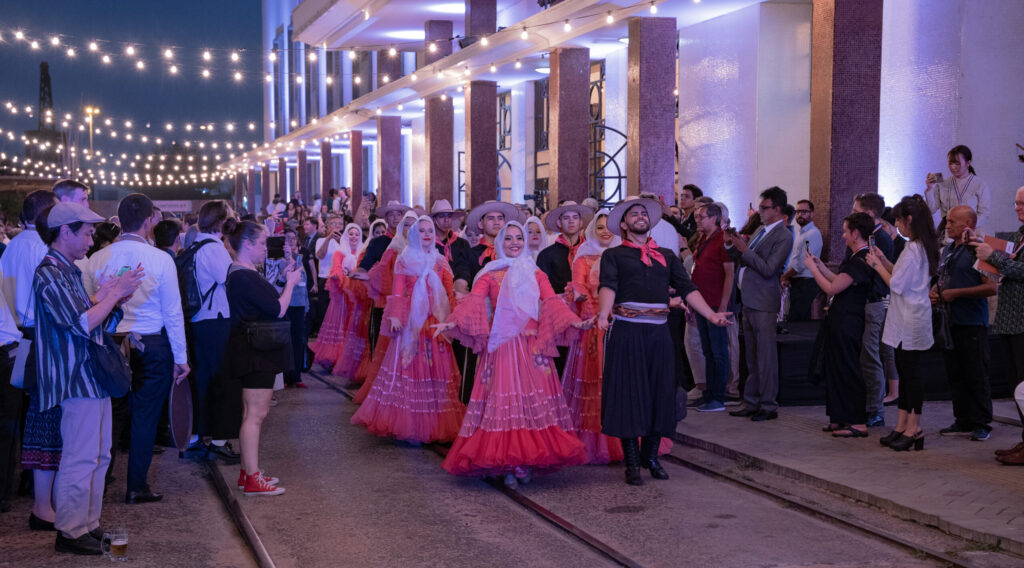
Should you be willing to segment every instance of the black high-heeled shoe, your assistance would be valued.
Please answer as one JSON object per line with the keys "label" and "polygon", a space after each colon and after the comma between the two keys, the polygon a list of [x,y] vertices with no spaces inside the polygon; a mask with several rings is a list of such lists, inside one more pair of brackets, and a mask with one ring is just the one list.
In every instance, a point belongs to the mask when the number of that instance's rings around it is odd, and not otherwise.
{"label": "black high-heeled shoe", "polygon": [[898,438],[890,443],[889,447],[895,451],[908,451],[912,446],[915,451],[921,451],[924,447],[924,443],[923,430],[911,436],[902,435]]}
{"label": "black high-heeled shoe", "polygon": [[879,439],[879,443],[884,446],[888,446],[894,441],[903,435],[903,433],[894,429],[887,435]]}

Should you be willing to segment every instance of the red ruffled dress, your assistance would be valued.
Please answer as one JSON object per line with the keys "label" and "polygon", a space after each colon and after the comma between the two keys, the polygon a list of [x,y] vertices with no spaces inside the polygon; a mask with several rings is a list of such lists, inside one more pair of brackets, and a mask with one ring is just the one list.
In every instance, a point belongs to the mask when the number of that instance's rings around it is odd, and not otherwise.
{"label": "red ruffled dress", "polygon": [[366,285],[363,281],[353,278],[347,278],[342,288],[348,299],[349,309],[345,319],[344,336],[341,352],[332,369],[332,374],[354,382],[361,382],[357,376],[357,370],[364,353],[367,352],[367,339],[369,335],[370,310],[372,306],[372,300],[368,297]]}
{"label": "red ruffled dress", "polygon": [[340,355],[345,337],[344,326],[346,315],[349,310],[349,300],[343,289],[348,278],[343,274],[342,263],[344,256],[343,252],[339,250],[332,257],[330,271],[325,285],[330,297],[328,308],[316,340],[309,346],[314,354],[314,363],[319,363],[328,369],[332,368]]}
{"label": "red ruffled dress", "polygon": [[[603,344],[605,332],[595,325],[583,332],[581,340],[571,342],[563,374],[562,383],[566,402],[570,412],[573,429],[586,448],[589,464],[604,464],[623,460],[623,452],[620,440],[601,434],[601,404],[604,349]],[[572,281],[566,291],[567,297],[574,300],[577,295],[584,296],[583,301],[575,302],[580,318],[586,320],[598,314],[598,284],[594,270],[595,263],[599,262],[601,255],[587,255],[574,260],[572,268]]]}
{"label": "red ruffled dress", "polygon": [[[351,423],[364,425],[371,434],[413,442],[451,442],[457,435],[466,409],[458,397],[458,389],[461,379],[450,344],[442,338],[434,338],[434,330],[431,326],[438,323],[433,315],[428,316],[416,339],[417,351],[408,366],[402,364],[401,333],[391,333],[390,318],[395,318],[408,326],[410,298],[416,277],[398,273],[394,275],[392,295],[388,297],[382,321],[381,334],[391,337],[379,371],[363,403],[351,419]],[[454,305],[452,273],[442,256],[433,268],[442,281],[449,299],[449,305]]]}
{"label": "red ruffled dress", "polygon": [[[366,283],[369,297],[373,299],[375,307],[386,309],[385,302],[392,292],[394,273],[394,267],[399,251],[393,249],[389,249],[384,252],[380,261],[370,269]],[[390,343],[390,337],[383,332],[379,334],[375,348],[365,362],[361,361],[357,373],[357,381],[363,381],[362,385],[353,398],[353,403],[360,404],[365,400],[380,369],[381,363]],[[382,318],[381,330],[385,328]]]}
{"label": "red ruffled dress", "polygon": [[473,476],[510,474],[518,467],[548,469],[585,463],[587,458],[583,444],[571,433],[572,424],[552,358],[558,354],[555,346],[578,320],[560,296],[555,295],[544,273],[538,270],[535,275],[540,288],[540,320],[532,320],[520,335],[502,344],[492,353],[486,352],[491,321],[487,304],[496,305],[499,290],[507,269],[499,269],[485,274],[478,279],[471,292],[455,309],[447,320],[456,324],[448,333],[480,355],[471,397],[460,432],[441,466],[451,474]]}

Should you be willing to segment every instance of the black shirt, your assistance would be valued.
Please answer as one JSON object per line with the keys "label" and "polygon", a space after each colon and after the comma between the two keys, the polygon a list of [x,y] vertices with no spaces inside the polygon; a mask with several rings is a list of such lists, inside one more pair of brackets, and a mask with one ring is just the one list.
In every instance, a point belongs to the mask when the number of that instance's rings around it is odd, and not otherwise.
{"label": "black shirt", "polygon": [[[891,262],[895,262],[896,258],[893,241],[886,231],[882,230],[882,225],[877,225],[872,234],[875,241],[875,245],[886,257]],[[889,288],[881,278],[877,278],[875,282],[873,290],[869,293],[868,302],[871,303],[882,301],[890,292]],[[852,255],[851,251],[847,247],[844,262],[848,261]]]}
{"label": "black shirt", "polygon": [[365,256],[358,266],[365,271],[368,271],[381,260],[384,253],[392,241],[392,237],[385,234],[371,239],[365,251]]}
{"label": "black shirt", "polygon": [[675,295],[684,297],[697,289],[688,276],[682,262],[668,249],[659,246],[658,250],[665,258],[667,266],[663,266],[657,261],[651,258],[651,266],[646,266],[641,260],[641,250],[620,245],[606,250],[601,256],[600,275],[600,287],[610,289],[616,293],[615,303],[634,302],[656,304],[667,304],[669,300],[669,288],[675,289]]}
{"label": "black shirt", "polygon": [[539,254],[536,262],[539,269],[546,274],[555,293],[561,295],[572,278],[571,263],[569,259],[570,249],[565,244],[556,242],[542,250]]}
{"label": "black shirt", "polygon": [[[966,246],[955,246],[951,244],[943,249],[939,272],[939,282],[942,289],[949,289],[968,288],[981,285],[986,282],[980,273],[972,268],[977,260],[973,248]],[[958,298],[949,304],[950,309],[951,323],[955,325],[974,326],[987,326],[989,321],[988,298]]]}
{"label": "black shirt", "polygon": [[[449,248],[451,249],[452,258],[449,262],[454,274],[455,265],[459,260],[464,251],[468,250],[470,247],[468,241],[460,237],[452,241]],[[443,257],[445,253],[444,246],[441,244],[435,244],[438,251]]]}
{"label": "black shirt", "polygon": [[483,242],[473,247],[466,247],[459,251],[458,256],[453,252],[453,275],[455,280],[465,280],[471,287],[478,271],[491,260],[485,257],[481,263],[480,258],[483,255],[487,249],[487,245]]}
{"label": "black shirt", "polygon": [[256,351],[249,346],[242,322],[271,321],[280,320],[280,293],[258,271],[233,265],[229,270],[225,285],[230,309],[230,331],[227,354],[227,363],[231,377],[239,377],[253,373],[287,369],[292,365],[291,345],[287,344],[276,350],[268,351]]}

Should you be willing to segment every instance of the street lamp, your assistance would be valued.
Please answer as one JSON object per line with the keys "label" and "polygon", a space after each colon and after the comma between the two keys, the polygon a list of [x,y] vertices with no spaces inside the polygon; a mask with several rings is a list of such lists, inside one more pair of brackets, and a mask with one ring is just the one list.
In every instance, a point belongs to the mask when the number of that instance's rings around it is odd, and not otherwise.
{"label": "street lamp", "polygon": [[93,117],[100,114],[100,109],[97,107],[88,106],[84,109],[86,114],[86,119],[89,124],[89,131],[90,153],[91,155],[93,152]]}

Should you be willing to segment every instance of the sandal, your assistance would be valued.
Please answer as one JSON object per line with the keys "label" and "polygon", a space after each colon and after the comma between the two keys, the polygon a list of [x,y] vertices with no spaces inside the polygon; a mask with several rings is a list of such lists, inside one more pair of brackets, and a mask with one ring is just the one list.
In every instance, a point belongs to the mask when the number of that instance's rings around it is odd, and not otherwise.
{"label": "sandal", "polygon": [[826,432],[827,433],[845,429],[848,427],[844,425],[836,423],[830,423],[822,428],[822,432]]}
{"label": "sandal", "polygon": [[839,438],[859,438],[868,437],[869,433],[865,430],[861,430],[848,426],[844,426],[843,428],[833,431],[831,436]]}

